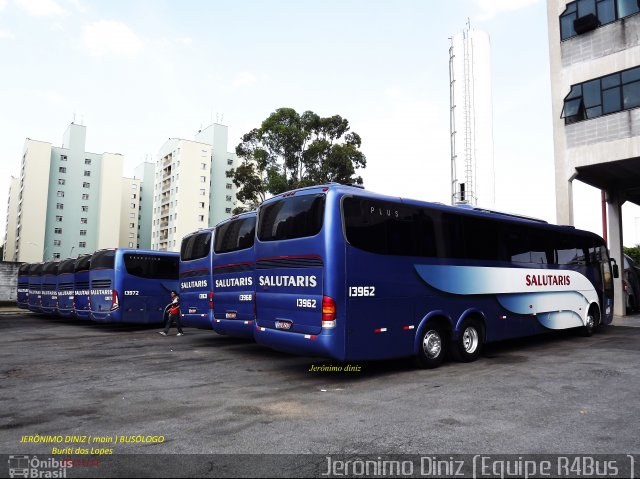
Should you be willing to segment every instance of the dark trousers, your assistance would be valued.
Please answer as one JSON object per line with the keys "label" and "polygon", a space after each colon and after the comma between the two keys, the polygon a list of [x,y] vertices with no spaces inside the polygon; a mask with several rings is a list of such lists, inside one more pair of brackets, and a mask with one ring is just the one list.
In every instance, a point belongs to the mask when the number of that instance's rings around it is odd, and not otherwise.
{"label": "dark trousers", "polygon": [[180,315],[178,314],[172,314],[168,313],[167,315],[167,319],[166,319],[164,332],[168,335],[172,323],[174,323],[177,329],[178,333],[183,333],[181,326],[180,319]]}

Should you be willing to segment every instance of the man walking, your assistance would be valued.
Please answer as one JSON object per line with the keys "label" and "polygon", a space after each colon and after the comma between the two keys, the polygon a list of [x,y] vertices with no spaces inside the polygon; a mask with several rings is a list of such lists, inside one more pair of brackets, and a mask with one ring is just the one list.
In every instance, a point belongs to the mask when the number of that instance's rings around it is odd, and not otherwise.
{"label": "man walking", "polygon": [[175,291],[171,291],[171,297],[172,301],[167,308],[168,309],[165,324],[165,330],[158,333],[164,336],[167,336],[169,332],[172,323],[175,323],[178,332],[177,336],[182,336],[183,333],[180,322],[180,305],[179,296]]}

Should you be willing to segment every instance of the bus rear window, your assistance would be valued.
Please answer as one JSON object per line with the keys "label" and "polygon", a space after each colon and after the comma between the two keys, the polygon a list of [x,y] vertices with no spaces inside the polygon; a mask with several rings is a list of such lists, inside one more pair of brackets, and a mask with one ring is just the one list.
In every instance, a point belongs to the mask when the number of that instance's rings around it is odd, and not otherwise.
{"label": "bus rear window", "polygon": [[58,266],[58,262],[52,262],[50,263],[45,263],[43,270],[43,274],[48,275],[55,275],[57,274]]}
{"label": "bus rear window", "polygon": [[59,263],[58,274],[61,275],[59,274],[73,273],[74,271],[75,260],[71,259],[69,260],[65,260]]}
{"label": "bus rear window", "polygon": [[91,270],[98,269],[113,269],[114,267],[115,250],[107,250],[94,253],[91,259],[90,268]]}
{"label": "bus rear window", "polygon": [[183,261],[189,261],[199,259],[207,256],[210,252],[211,240],[211,231],[195,234],[194,234],[183,239],[181,246],[180,259]]}
{"label": "bus rear window", "polygon": [[79,257],[75,260],[74,269],[75,272],[84,271],[86,271],[90,269],[90,267],[91,255],[86,255]]}
{"label": "bus rear window", "polygon": [[175,256],[160,256],[137,254],[124,254],[124,264],[128,274],[139,277],[149,279],[156,279],[177,280],[179,277],[179,258]]}
{"label": "bus rear window", "polygon": [[256,219],[255,215],[249,217],[236,219],[220,226],[216,230],[216,235],[214,249],[215,253],[225,253],[250,248],[254,243]]}
{"label": "bus rear window", "polygon": [[288,197],[261,207],[259,215],[258,238],[262,241],[272,241],[292,239],[313,236],[320,232],[323,222],[325,199],[325,194],[308,195]]}

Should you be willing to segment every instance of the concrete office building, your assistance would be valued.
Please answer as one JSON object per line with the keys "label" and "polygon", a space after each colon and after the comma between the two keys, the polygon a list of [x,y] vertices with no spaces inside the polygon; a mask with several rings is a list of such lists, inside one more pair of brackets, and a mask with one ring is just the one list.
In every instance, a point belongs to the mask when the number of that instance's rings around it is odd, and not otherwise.
{"label": "concrete office building", "polygon": [[155,166],[153,162],[144,162],[137,166],[134,172],[134,178],[139,179],[140,181],[139,204],[138,238],[138,247],[144,249],[151,249],[152,218]]}
{"label": "concrete office building", "polygon": [[182,238],[187,234],[196,230],[214,225],[231,215],[235,200],[235,188],[230,179],[226,178],[226,171],[234,167],[236,155],[227,151],[228,127],[220,124],[214,124],[198,132],[194,141],[176,138],[168,139],[158,153],[155,170],[155,181],[153,203],[151,248],[164,251],[179,251]]}
{"label": "concrete office building", "polygon": [[451,39],[449,70],[450,76],[450,113],[452,204],[467,204],[493,208],[495,204],[495,181],[494,164],[490,42],[489,35],[485,32],[471,28],[468,24],[463,32],[453,35]]}
{"label": "concrete office building", "polygon": [[[626,200],[640,205],[640,101],[640,7],[637,0],[580,0],[568,2],[564,0],[547,0],[553,114],[557,221],[562,224],[573,224],[573,200],[572,185],[574,180],[582,181],[605,192],[608,221],[607,239],[611,255],[622,269],[622,223],[621,206]],[[622,281],[620,277],[614,284],[615,314],[624,314],[624,302],[622,296]]]}
{"label": "concrete office building", "polygon": [[16,231],[17,212],[19,189],[20,184],[19,179],[12,176],[10,180],[9,195],[7,207],[3,255],[2,261],[16,261],[15,249]]}
{"label": "concrete office building", "polygon": [[[86,151],[86,126],[71,123],[65,132],[61,148],[49,143],[26,138],[22,162],[15,211],[15,238],[12,242],[8,231],[4,250],[17,261],[35,262],[69,257],[92,252],[102,248],[137,245],[140,186],[140,181],[122,178],[123,158],[120,154],[109,153],[97,154]],[[12,206],[8,208],[11,216]]]}

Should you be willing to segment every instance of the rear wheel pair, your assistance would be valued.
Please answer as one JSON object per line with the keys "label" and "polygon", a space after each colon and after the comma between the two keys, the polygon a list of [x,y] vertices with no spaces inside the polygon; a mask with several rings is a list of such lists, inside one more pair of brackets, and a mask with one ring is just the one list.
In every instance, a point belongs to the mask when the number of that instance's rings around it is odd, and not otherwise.
{"label": "rear wheel pair", "polygon": [[444,360],[449,351],[456,360],[463,362],[470,362],[476,360],[479,356],[483,347],[484,330],[481,323],[474,319],[472,319],[464,322],[457,340],[450,341],[450,336],[447,330],[441,325],[436,324],[427,326],[422,335],[421,344],[416,359],[419,367],[430,369],[439,366]]}

